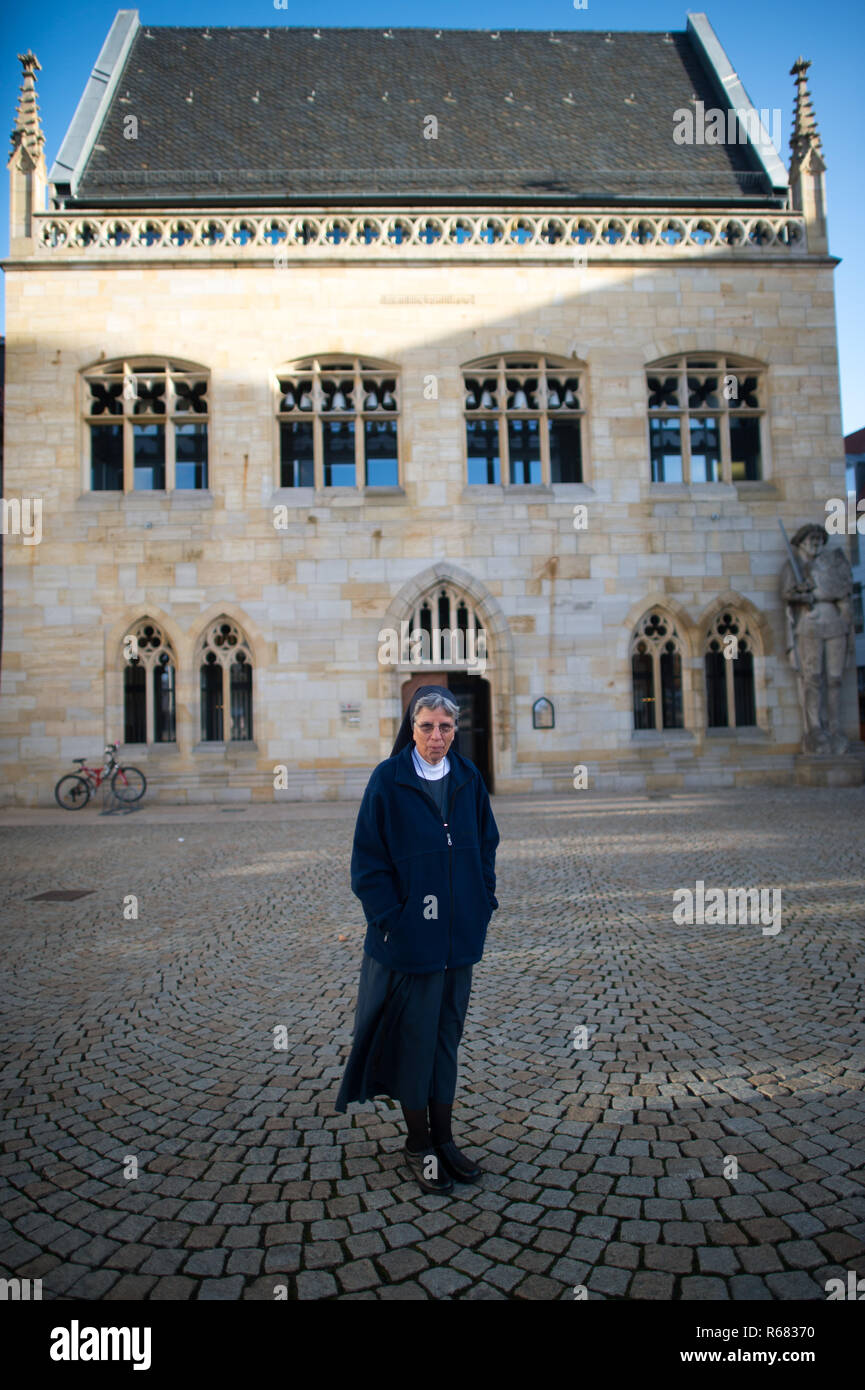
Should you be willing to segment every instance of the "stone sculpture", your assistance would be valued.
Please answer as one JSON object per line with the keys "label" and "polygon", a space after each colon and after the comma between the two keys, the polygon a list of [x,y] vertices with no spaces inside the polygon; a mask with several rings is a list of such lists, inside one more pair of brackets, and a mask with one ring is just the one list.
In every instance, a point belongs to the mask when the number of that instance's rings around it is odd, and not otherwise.
{"label": "stone sculpture", "polygon": [[787,606],[787,655],[797,675],[803,722],[802,750],[805,754],[839,756],[848,752],[850,744],[840,728],[839,713],[842,677],[852,651],[854,626],[851,598],[853,582],[850,560],[842,546],[828,546],[826,530],[816,523],[801,526],[788,544],[789,558],[781,574],[780,592]]}

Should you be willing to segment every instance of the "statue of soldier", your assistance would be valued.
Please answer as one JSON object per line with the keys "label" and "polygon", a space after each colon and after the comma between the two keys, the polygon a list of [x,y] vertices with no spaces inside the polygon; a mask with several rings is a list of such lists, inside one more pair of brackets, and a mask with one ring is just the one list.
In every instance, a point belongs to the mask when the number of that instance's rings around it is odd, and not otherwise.
{"label": "statue of soldier", "polygon": [[854,628],[851,598],[853,581],[850,562],[844,548],[827,545],[826,529],[816,524],[805,524],[793,536],[792,545],[800,573],[799,579],[789,559],[781,574],[781,594],[787,606],[788,656],[797,675],[804,730],[802,748],[807,753],[842,755],[850,746],[839,725],[839,709],[842,678],[852,646]]}

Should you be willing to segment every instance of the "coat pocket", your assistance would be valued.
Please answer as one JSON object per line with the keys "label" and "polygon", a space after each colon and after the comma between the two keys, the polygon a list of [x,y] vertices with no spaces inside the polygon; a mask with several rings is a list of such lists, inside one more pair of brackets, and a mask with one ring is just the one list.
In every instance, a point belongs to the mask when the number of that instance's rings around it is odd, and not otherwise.
{"label": "coat pocket", "polygon": [[407,899],[403,898],[400,902],[375,921],[374,925],[384,940],[386,941],[398,922],[405,908]]}
{"label": "coat pocket", "polygon": [[429,894],[422,895],[417,892],[411,892],[391,932],[388,948],[393,948],[396,968],[410,969],[439,968],[446,964],[448,953],[448,926],[447,913],[442,914],[440,897],[438,916],[427,916],[430,909]]}

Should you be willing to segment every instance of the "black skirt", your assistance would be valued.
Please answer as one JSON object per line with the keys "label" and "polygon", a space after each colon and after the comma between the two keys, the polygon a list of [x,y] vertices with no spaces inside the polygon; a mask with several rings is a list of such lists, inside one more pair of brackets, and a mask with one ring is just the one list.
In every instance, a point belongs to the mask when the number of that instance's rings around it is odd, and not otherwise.
{"label": "black skirt", "polygon": [[458,1049],[471,990],[472,966],[421,974],[392,971],[364,952],[360,976],[352,1045],[335,1107],[344,1113],[349,1102],[365,1102],[379,1095],[390,1096],[409,1109],[424,1109],[430,1100],[452,1105],[456,1087]]}

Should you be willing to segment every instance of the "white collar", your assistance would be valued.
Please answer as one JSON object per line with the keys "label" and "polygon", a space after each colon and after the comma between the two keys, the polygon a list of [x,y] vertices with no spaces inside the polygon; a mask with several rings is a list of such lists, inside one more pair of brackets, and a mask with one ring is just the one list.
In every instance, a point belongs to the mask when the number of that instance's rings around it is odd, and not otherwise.
{"label": "white collar", "polygon": [[421,757],[415,745],[411,747],[413,763],[418,774],[428,781],[439,780],[450,772],[450,764],[446,754],[438,765],[432,765]]}

